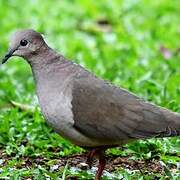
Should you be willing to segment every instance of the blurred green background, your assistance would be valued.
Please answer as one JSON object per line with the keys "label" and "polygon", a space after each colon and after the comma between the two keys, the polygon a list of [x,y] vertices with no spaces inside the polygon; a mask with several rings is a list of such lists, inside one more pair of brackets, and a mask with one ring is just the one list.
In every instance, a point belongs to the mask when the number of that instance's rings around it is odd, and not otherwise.
{"label": "blurred green background", "polygon": [[[18,0],[0,0],[0,57],[3,57],[8,48],[8,41],[11,33],[18,29],[27,28],[32,28],[44,34],[46,40],[50,45],[68,58],[82,65],[98,76],[111,81],[118,86],[126,88],[145,99],[180,113],[180,10],[180,0],[160,0],[156,1],[142,0],[102,0],[104,1],[82,0],[47,1],[33,0],[26,1]],[[50,171],[49,168],[58,162],[52,159],[76,153],[82,152],[82,149],[74,146],[54,133],[52,129],[47,126],[40,113],[37,107],[32,111],[28,110],[18,110],[23,108],[24,103],[36,107],[39,105],[35,94],[35,87],[29,66],[21,58],[13,58],[6,64],[0,67],[0,154],[0,178],[20,179],[29,177],[35,179],[56,179],[59,177],[64,177],[63,173],[72,174],[71,167],[54,172]],[[125,146],[123,151],[120,149],[112,149],[107,153],[122,156],[128,156],[135,160],[152,160],[158,157],[163,167],[163,171],[155,173],[149,172],[143,173],[137,170],[130,170],[122,168],[117,169],[114,173],[119,174],[126,179],[149,179],[153,178],[166,179],[178,179],[179,172],[178,167],[180,160],[180,141],[178,137],[175,138],[155,139],[144,141],[139,141]],[[28,167],[23,166],[24,161],[23,157],[32,158],[42,157],[47,160],[42,166],[35,163]],[[74,173],[82,179],[90,179],[94,176],[79,171]],[[11,105],[14,100],[16,105]],[[105,175],[103,179],[109,179]]]}

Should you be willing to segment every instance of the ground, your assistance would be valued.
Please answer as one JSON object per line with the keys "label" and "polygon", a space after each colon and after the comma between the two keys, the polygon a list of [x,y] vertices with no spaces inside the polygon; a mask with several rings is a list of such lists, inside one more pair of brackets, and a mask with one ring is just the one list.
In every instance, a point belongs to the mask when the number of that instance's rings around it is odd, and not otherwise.
{"label": "ground", "polygon": [[[127,89],[146,100],[169,109],[173,111],[180,112],[180,45],[180,21],[179,17],[180,7],[180,0],[161,0],[157,1],[139,0],[115,0],[111,1],[107,0],[101,1],[84,0],[50,1],[31,0],[27,2],[19,0],[15,1],[6,1],[0,0],[0,26],[0,57],[3,57],[8,48],[8,40],[11,33],[17,29],[28,28],[33,28],[42,33],[50,45],[68,58],[83,66],[101,78],[108,80],[119,86]],[[65,179],[93,179],[96,165],[96,160],[91,171],[85,164],[85,151],[57,135],[46,123],[42,116],[38,106],[38,102],[35,93],[35,87],[30,68],[21,58],[12,58],[8,63],[0,67],[0,179],[56,179],[60,178]],[[180,140],[178,136],[171,138],[166,138],[152,139],[130,143],[122,147],[111,149],[107,151],[107,164],[103,179],[178,179],[180,172]]]}

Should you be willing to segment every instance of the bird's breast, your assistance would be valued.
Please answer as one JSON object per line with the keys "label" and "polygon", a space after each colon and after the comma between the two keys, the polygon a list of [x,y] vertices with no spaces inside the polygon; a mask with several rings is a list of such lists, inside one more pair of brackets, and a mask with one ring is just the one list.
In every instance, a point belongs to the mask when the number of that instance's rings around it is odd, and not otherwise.
{"label": "bird's breast", "polygon": [[52,86],[50,82],[46,83],[48,84],[40,84],[37,86],[37,90],[38,98],[41,110],[43,115],[47,121],[53,128],[57,132],[63,136],[67,133],[64,129],[70,125],[70,124],[74,124],[73,120],[72,107],[71,103],[72,97],[70,89],[67,85],[66,87],[61,85],[54,86],[57,84],[55,83],[54,82]]}

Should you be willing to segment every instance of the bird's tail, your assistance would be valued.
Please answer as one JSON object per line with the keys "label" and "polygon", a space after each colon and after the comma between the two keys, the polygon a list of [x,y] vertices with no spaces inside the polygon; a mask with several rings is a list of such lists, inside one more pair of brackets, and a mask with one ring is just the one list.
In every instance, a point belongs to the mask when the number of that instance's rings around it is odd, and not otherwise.
{"label": "bird's tail", "polygon": [[167,122],[168,122],[168,126],[165,133],[162,135],[167,137],[172,136],[176,136],[180,135],[180,114],[178,113],[173,112],[166,109],[162,109],[162,110]]}

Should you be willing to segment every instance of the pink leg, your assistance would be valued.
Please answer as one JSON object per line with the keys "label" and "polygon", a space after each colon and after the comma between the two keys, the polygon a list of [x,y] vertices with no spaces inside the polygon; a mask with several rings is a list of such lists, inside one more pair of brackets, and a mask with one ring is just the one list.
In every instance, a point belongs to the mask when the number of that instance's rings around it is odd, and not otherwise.
{"label": "pink leg", "polygon": [[99,155],[99,162],[98,169],[96,173],[95,180],[100,180],[104,169],[106,164],[106,161],[104,153],[100,154]]}
{"label": "pink leg", "polygon": [[97,153],[97,149],[93,149],[90,151],[89,152],[87,155],[87,159],[86,162],[89,166],[91,169],[92,166],[93,158]]}
{"label": "pink leg", "polygon": [[104,149],[96,148],[94,149],[93,149],[88,153],[87,158],[87,162],[86,160],[87,164],[90,166],[91,169],[93,158],[93,157],[97,155],[99,160],[98,169],[96,173],[95,180],[100,180],[104,169],[105,167],[106,162],[105,157],[104,151],[105,151]]}

